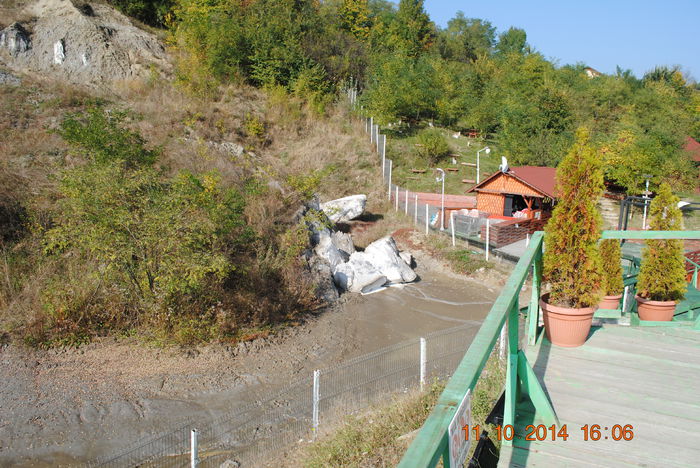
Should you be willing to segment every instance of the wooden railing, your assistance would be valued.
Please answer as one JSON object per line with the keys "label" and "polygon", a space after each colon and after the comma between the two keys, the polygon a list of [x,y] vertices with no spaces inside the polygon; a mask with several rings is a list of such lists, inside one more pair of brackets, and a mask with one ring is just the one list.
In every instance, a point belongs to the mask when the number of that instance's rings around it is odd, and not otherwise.
{"label": "wooden railing", "polygon": [[[543,232],[533,233],[530,243],[514,269],[462,360],[437,401],[436,405],[399,464],[399,468],[432,468],[442,459],[444,468],[451,468],[449,459],[448,428],[460,403],[468,392],[473,390],[496,343],[502,328],[506,327],[508,337],[504,416],[503,425],[513,425],[515,420],[516,394],[520,393],[529,397],[543,421],[547,425],[558,423],[557,416],[522,350],[518,349],[519,337],[519,294],[527,278],[532,277],[532,294],[529,302],[526,327],[529,344],[533,344],[539,330],[539,301],[541,282],[541,263],[543,248]],[[700,239],[700,231],[603,231],[601,238],[608,239]],[[627,273],[627,280],[635,282],[640,260],[633,257],[627,257],[633,268]],[[696,264],[696,275],[700,266]]]}

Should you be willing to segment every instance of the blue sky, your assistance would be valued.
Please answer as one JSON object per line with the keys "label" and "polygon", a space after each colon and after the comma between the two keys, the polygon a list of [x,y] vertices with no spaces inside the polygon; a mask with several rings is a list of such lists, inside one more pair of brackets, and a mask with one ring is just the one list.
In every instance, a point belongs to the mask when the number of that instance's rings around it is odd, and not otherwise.
{"label": "blue sky", "polygon": [[683,70],[696,80],[700,82],[700,0],[605,0],[492,0],[470,1],[425,0],[425,7],[433,20],[443,28],[458,10],[464,11],[465,16],[489,20],[497,29],[497,33],[507,30],[512,25],[526,30],[529,44],[549,59],[556,59],[560,65],[582,62],[604,73],[614,73],[617,64],[624,69],[631,69],[638,78],[656,65],[681,65]]}

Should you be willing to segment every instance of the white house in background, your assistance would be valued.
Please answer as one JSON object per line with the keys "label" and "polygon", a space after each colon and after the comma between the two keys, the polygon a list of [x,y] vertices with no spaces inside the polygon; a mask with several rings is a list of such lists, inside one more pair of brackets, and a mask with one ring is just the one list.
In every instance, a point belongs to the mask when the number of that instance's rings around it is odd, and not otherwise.
{"label": "white house in background", "polygon": [[585,67],[584,70],[588,78],[593,78],[598,77],[602,75],[602,73],[590,67]]}

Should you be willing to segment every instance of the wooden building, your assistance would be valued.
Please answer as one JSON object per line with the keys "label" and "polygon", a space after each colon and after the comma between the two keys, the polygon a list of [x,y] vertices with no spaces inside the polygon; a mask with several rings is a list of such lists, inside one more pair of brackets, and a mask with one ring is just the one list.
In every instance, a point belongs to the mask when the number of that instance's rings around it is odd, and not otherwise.
{"label": "wooden building", "polygon": [[495,217],[522,217],[540,219],[546,219],[550,215],[555,197],[555,177],[556,169],[547,167],[522,166],[510,168],[507,172],[498,171],[471,189],[469,192],[476,192],[477,204],[477,209],[490,214]]}

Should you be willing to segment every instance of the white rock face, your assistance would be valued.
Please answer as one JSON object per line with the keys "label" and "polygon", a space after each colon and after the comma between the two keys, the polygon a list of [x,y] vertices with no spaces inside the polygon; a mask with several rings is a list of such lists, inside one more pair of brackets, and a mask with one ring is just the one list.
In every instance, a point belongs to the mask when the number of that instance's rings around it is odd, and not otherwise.
{"label": "white rock face", "polygon": [[367,198],[365,194],[354,195],[330,201],[320,205],[321,209],[331,221],[335,223],[340,222],[347,222],[360,216],[364,212]]}
{"label": "white rock face", "polygon": [[374,242],[367,247],[364,252],[356,252],[352,254],[347,262],[337,265],[333,275],[336,285],[345,291],[366,293],[377,289],[387,283],[404,283],[413,281],[418,277],[415,273],[401,256],[392,237],[385,237]]}
{"label": "white rock face", "polygon": [[335,246],[340,250],[348,254],[348,256],[354,253],[355,251],[354,243],[353,243],[351,235],[349,234],[338,231],[332,233],[332,241]]}
{"label": "white rock face", "polygon": [[7,49],[11,56],[16,56],[25,52],[31,48],[31,42],[27,31],[18,23],[14,23],[0,32],[0,48],[3,48]]}
{"label": "white rock face", "polygon": [[356,293],[367,293],[382,287],[388,280],[366,257],[363,252],[355,252],[350,258],[348,262],[338,265],[333,275],[333,278],[337,286],[343,290]]}
{"label": "white rock face", "polygon": [[336,268],[339,265],[349,260],[349,254],[339,249],[335,244],[331,235],[323,235],[325,232],[320,236],[318,243],[314,249],[314,251],[318,256],[330,264],[331,272],[335,272]]}
{"label": "white rock face", "polygon": [[365,250],[364,254],[370,258],[373,265],[387,277],[388,281],[395,283],[400,283],[411,282],[418,278],[416,274],[405,261],[401,257],[393,237],[387,236],[371,243]]}
{"label": "white rock face", "polygon": [[59,65],[63,63],[65,59],[65,56],[63,42],[64,41],[60,40],[55,43],[53,48],[54,52],[54,63]]}

